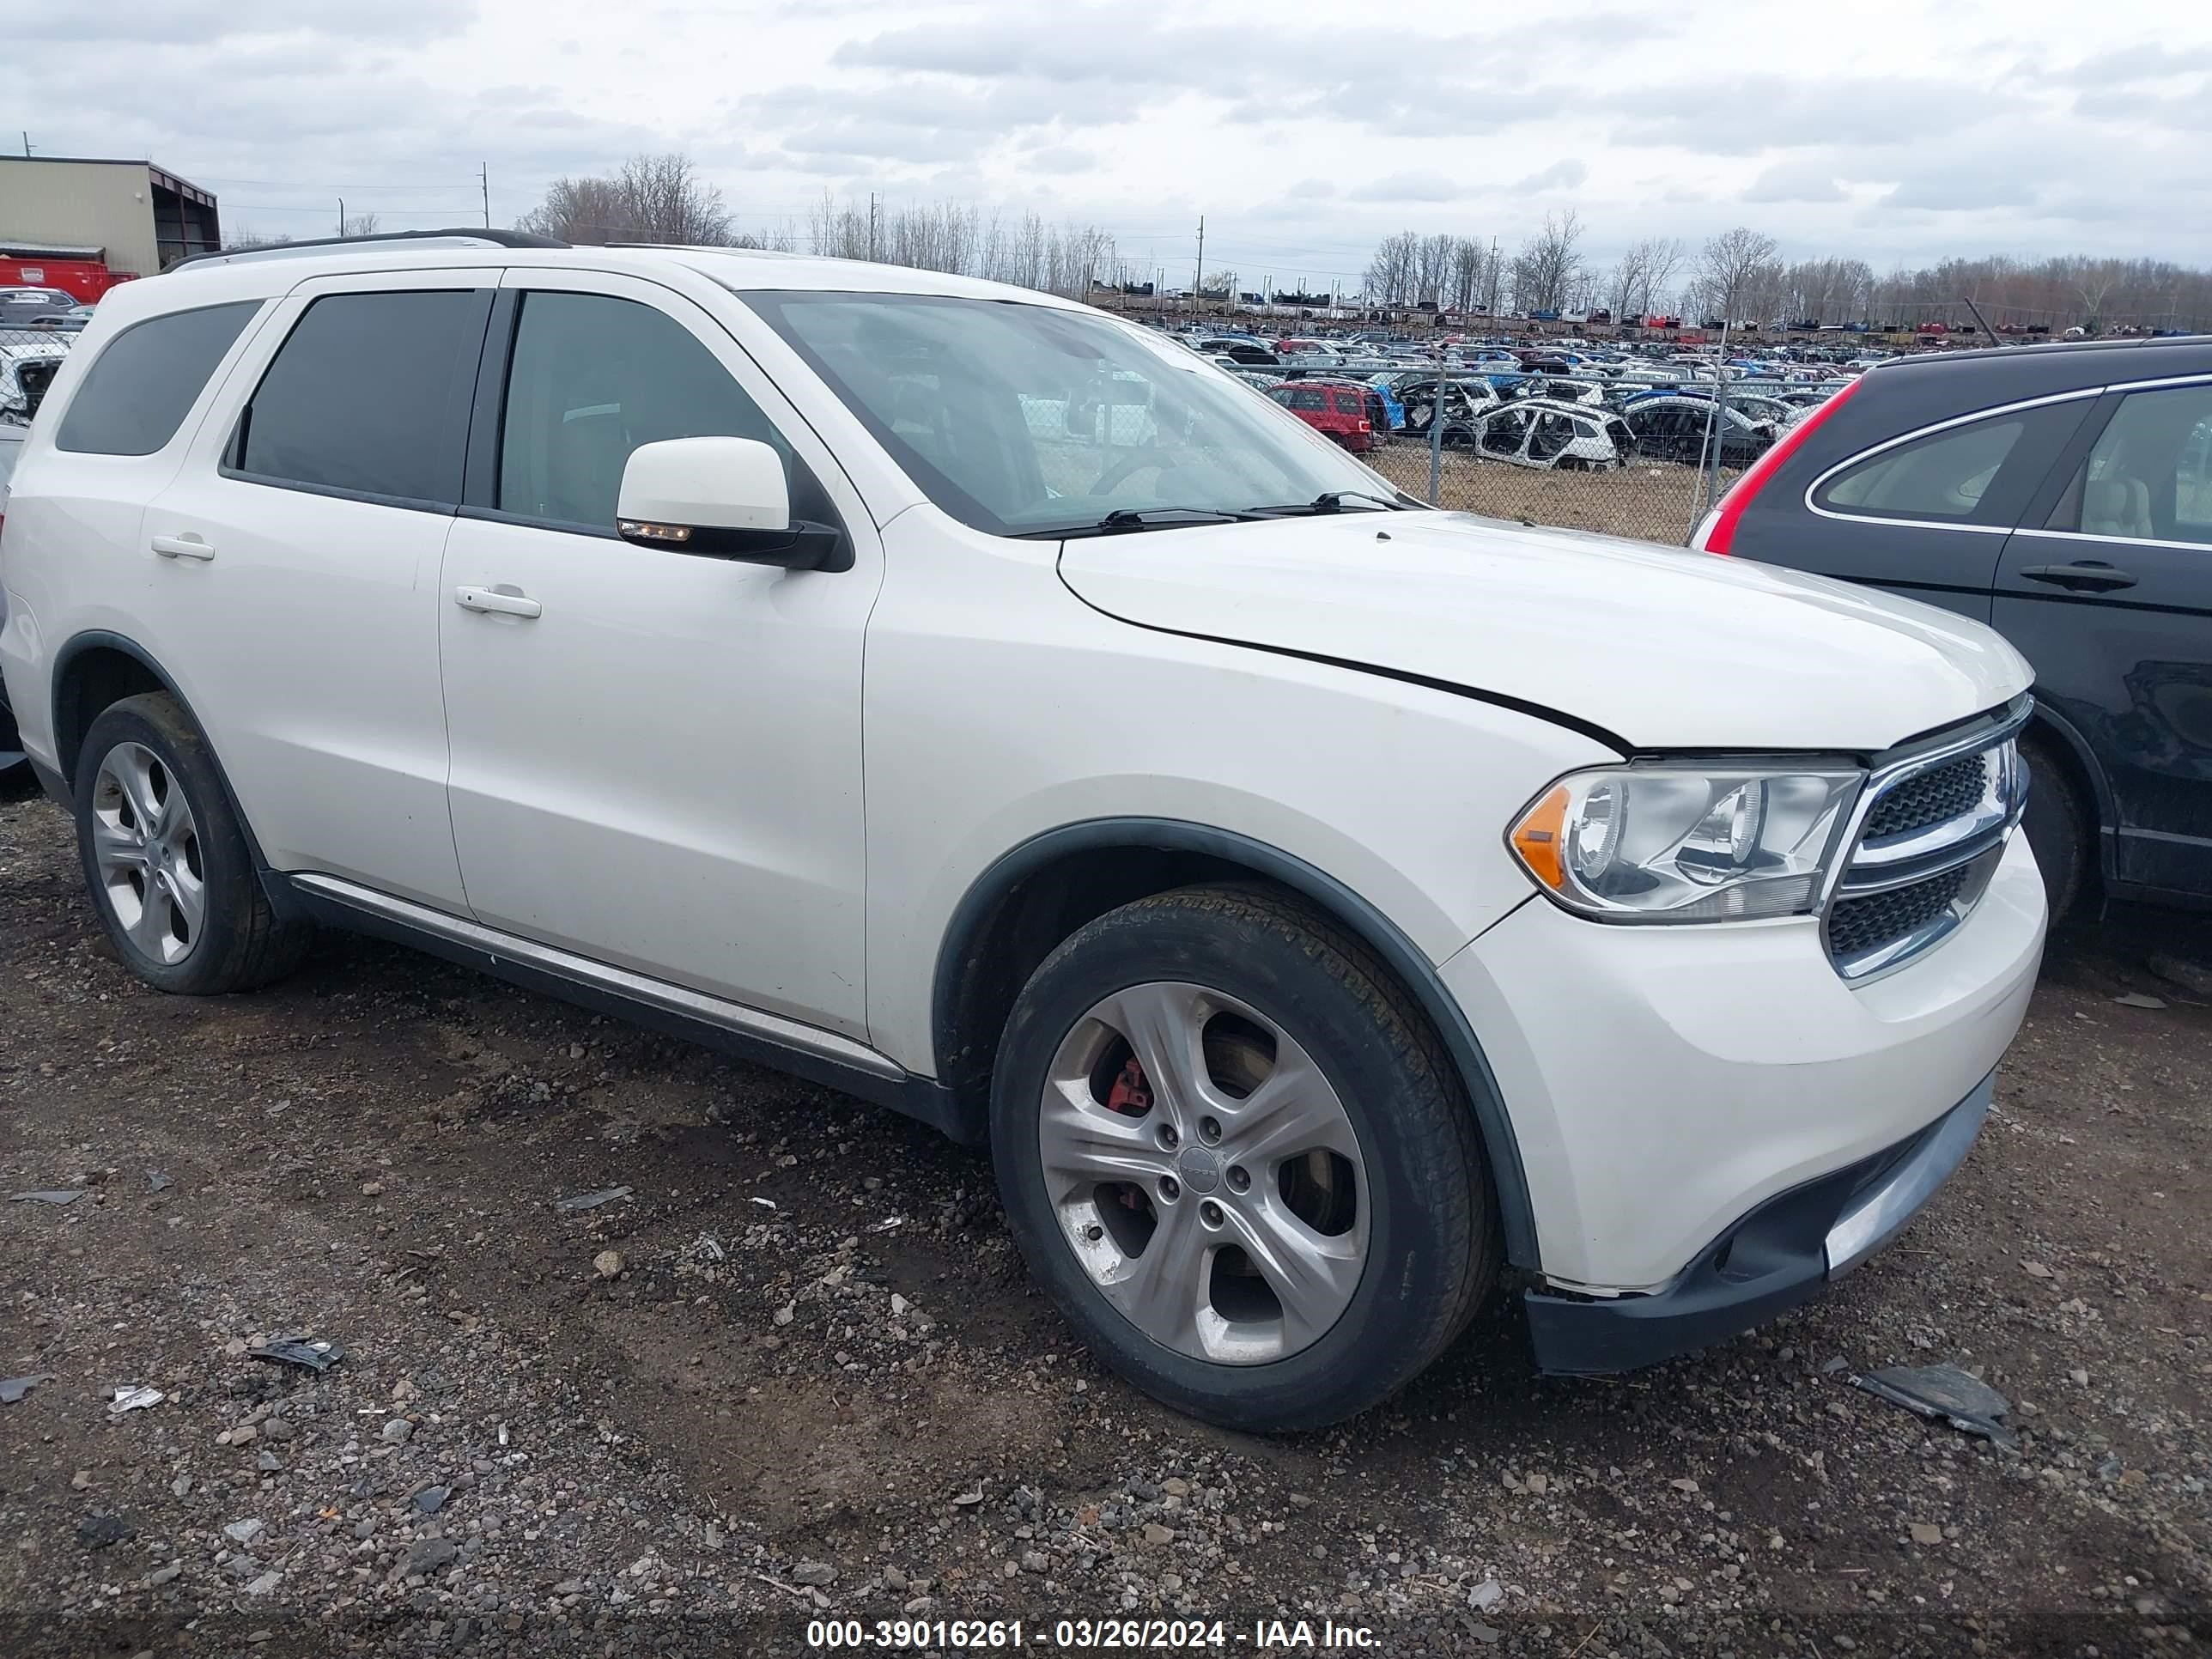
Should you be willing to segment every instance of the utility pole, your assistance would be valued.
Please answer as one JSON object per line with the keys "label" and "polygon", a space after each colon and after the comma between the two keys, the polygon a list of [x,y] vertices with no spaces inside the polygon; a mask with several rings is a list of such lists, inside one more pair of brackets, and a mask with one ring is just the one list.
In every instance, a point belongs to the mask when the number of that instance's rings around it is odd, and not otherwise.
{"label": "utility pole", "polygon": [[32,155],[32,146],[28,137],[27,131],[24,130],[21,135],[24,157],[28,160]]}
{"label": "utility pole", "polygon": [[1192,310],[1194,316],[1200,303],[1203,286],[1203,252],[1205,228],[1204,216],[1200,216],[1198,224],[1196,263],[1192,297]]}
{"label": "utility pole", "polygon": [[337,235],[342,239],[346,234],[346,218],[343,201],[342,197],[337,198]]}
{"label": "utility pole", "polygon": [[1714,395],[1707,427],[1708,452],[1702,459],[1704,473],[1699,514],[1692,526],[1691,534],[1694,536],[1696,525],[1711,507],[1717,489],[1717,477],[1720,468],[1727,399],[1728,378],[1726,353],[1732,314],[1737,297],[1733,287],[1727,291],[1723,302],[1723,313],[1715,365],[1716,375]]}
{"label": "utility pole", "polygon": [[483,225],[487,229],[492,225],[489,201],[488,162],[480,164],[480,182],[482,191]]}
{"label": "utility pole", "polygon": [[1489,295],[1486,314],[1494,322],[1497,313],[1498,293],[1499,275],[1499,261],[1498,239],[1493,235],[1490,262]]}
{"label": "utility pole", "polygon": [[877,192],[872,191],[870,200],[868,240],[868,258],[871,262],[878,260],[878,198]]}

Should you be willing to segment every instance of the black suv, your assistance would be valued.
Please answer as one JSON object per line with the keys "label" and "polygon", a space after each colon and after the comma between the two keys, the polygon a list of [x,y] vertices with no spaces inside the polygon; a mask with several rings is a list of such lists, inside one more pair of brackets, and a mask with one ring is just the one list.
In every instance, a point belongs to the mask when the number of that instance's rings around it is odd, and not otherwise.
{"label": "black suv", "polygon": [[2094,872],[2110,896],[2212,904],[2212,337],[2196,337],[1931,354],[1874,368],[1799,425],[1741,480],[1698,530],[1693,546],[1884,587],[1992,623],[2036,669],[2037,720],[2024,744],[2034,775],[2026,824],[2058,915]]}

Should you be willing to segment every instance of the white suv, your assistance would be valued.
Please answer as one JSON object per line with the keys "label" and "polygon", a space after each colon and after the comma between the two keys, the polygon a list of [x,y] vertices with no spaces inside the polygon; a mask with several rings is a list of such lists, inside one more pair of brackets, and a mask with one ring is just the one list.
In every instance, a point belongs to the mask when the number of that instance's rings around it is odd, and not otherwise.
{"label": "white suv", "polygon": [[[390,240],[198,262],[108,295],[36,420],[5,515],[1,662],[32,760],[76,818],[93,901],[124,960],[163,990],[233,992],[288,969],[314,922],[368,929],[697,1036],[917,1115],[993,1153],[1009,1224],[1036,1274],[1103,1359],[1184,1410],[1248,1429],[1322,1425],[1388,1395],[1454,1340],[1510,1263],[1547,1368],[1613,1370],[1717,1339],[1805,1297],[1889,1237],[1967,1152],[2038,967],[2045,901],[2018,823],[2028,666],[1991,631],[1940,611],[1723,558],[1431,512],[1188,350],[1095,311],[1030,292],[892,268],[726,250],[567,248],[497,234]],[[1102,385],[1148,418],[1108,419]]]}

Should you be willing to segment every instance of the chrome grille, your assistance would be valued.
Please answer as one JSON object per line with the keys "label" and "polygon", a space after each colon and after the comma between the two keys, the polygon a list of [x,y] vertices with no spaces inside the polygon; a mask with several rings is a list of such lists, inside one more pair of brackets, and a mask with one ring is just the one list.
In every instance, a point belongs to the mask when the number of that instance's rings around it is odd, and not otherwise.
{"label": "chrome grille", "polygon": [[1987,757],[1979,754],[1966,756],[1909,778],[1889,789],[1869,811],[1864,833],[1868,839],[1881,839],[1941,823],[1969,811],[1981,798],[1986,782]]}
{"label": "chrome grille", "polygon": [[1828,929],[1831,951],[1839,957],[1851,958],[1916,931],[1936,921],[1958,897],[1969,872],[1962,866],[1909,884],[1838,901],[1831,915]]}
{"label": "chrome grille", "polygon": [[1978,902],[2024,805],[2027,775],[2014,739],[2028,713],[2026,702],[1949,742],[1926,745],[1876,766],[1865,792],[1846,860],[1830,900],[1823,928],[1831,959],[1840,975],[1856,983],[1898,968],[1941,943]]}

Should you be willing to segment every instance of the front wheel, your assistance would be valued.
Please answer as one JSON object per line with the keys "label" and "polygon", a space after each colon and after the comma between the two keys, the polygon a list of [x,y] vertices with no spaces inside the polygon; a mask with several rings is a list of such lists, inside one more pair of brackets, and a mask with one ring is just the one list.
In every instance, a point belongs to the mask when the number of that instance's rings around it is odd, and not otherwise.
{"label": "front wheel", "polygon": [[1466,1326],[1496,1273],[1493,1206],[1474,1120],[1456,1074],[1418,1006],[1365,949],[1314,911],[1267,890],[1201,886],[1138,901],[1088,923],[1047,958],[1019,996],[1000,1047],[992,1106],[994,1154],[1010,1225],[1030,1268],[1100,1358],[1146,1391],[1205,1420],[1251,1431],[1316,1428],[1367,1408],[1411,1380]]}

